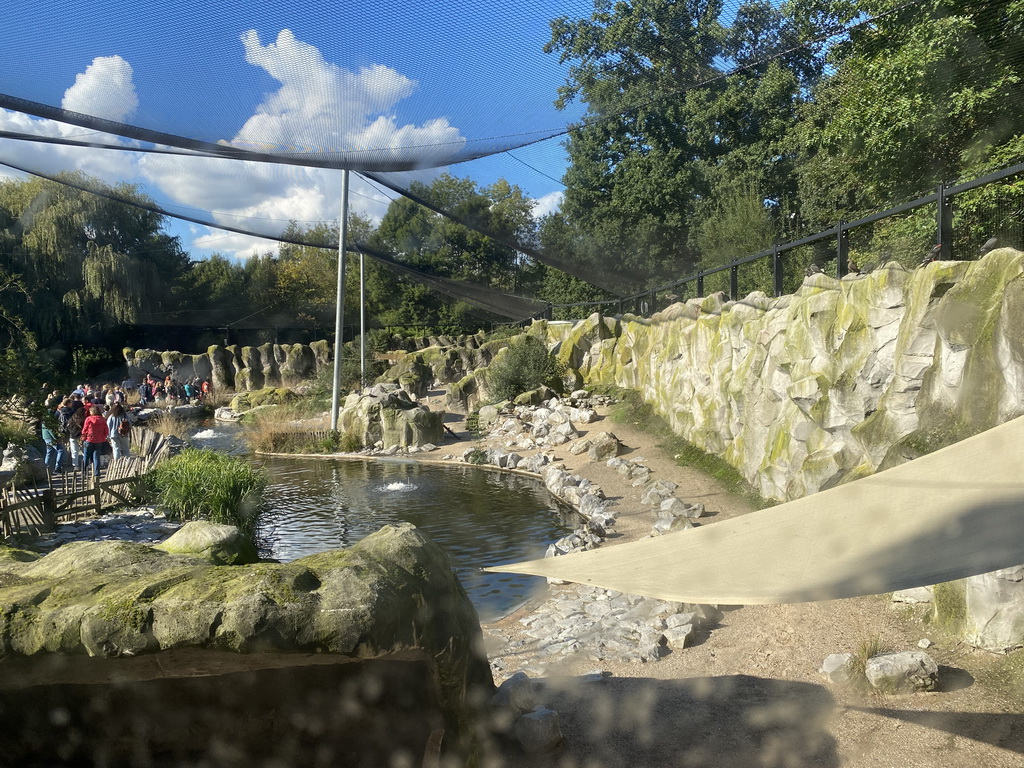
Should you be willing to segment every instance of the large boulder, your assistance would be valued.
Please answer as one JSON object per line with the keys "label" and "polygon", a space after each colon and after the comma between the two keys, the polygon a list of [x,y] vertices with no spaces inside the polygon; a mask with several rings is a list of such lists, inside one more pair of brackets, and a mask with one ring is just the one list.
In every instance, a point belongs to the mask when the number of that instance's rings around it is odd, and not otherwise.
{"label": "large boulder", "polygon": [[1024,566],[1017,566],[967,578],[964,582],[967,625],[967,641],[976,647],[1001,652],[1024,645]]}
{"label": "large boulder", "polygon": [[421,446],[440,443],[444,436],[443,421],[443,412],[435,412],[414,402],[406,391],[390,385],[378,384],[364,393],[348,395],[339,416],[340,430],[357,435],[364,445],[371,446],[381,442],[383,448]]}
{"label": "large boulder", "polygon": [[477,614],[443,551],[410,524],[386,526],[349,549],[324,552],[286,564],[269,563],[224,567],[193,556],[176,555],[134,542],[80,542],[68,544],[39,559],[0,558],[0,654],[34,658],[45,665],[45,654],[121,657],[184,648],[256,653],[285,652],[340,654],[363,659],[389,656],[406,649],[428,662],[445,713],[446,743],[469,745],[475,713],[494,693]]}
{"label": "large boulder", "polygon": [[239,565],[257,562],[259,558],[254,543],[235,526],[219,524],[201,520],[188,522],[166,540],[158,544],[154,548],[168,553],[201,557],[216,565]]}

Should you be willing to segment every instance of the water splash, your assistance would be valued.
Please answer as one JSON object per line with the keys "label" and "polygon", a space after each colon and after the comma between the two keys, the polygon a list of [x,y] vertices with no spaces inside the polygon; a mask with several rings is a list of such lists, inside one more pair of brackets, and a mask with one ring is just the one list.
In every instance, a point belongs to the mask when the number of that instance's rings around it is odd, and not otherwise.
{"label": "water splash", "polygon": [[399,481],[386,484],[381,487],[381,490],[391,492],[407,492],[415,489],[416,485],[413,483]]}
{"label": "water splash", "polygon": [[199,439],[201,440],[218,438],[224,436],[220,433],[216,432],[212,429],[207,429],[199,432],[194,435],[192,439]]}

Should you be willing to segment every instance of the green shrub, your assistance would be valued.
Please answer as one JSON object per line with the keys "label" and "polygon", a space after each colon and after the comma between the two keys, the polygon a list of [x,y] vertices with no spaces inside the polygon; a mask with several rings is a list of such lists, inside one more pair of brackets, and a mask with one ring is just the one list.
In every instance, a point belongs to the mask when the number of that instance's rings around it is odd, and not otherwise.
{"label": "green shrub", "polygon": [[467,452],[465,456],[465,461],[470,464],[477,465],[483,465],[488,463],[488,458],[487,453],[485,450],[478,448],[474,448]]}
{"label": "green shrub", "polygon": [[13,443],[18,446],[25,446],[35,439],[35,435],[31,427],[24,422],[11,419],[0,418],[0,449],[5,448],[9,443]]}
{"label": "green shrub", "polygon": [[520,394],[546,385],[557,391],[562,391],[562,381],[565,371],[564,364],[551,355],[542,341],[530,335],[522,335],[511,342],[505,354],[495,359],[486,369],[487,388],[494,401],[511,400]]}
{"label": "green shrub", "polygon": [[267,481],[265,474],[241,459],[221,454],[211,450],[190,448],[157,466],[147,477],[160,503],[167,506],[170,517],[184,521],[206,519],[216,523],[235,525],[255,542],[258,533],[259,517],[263,507],[263,494]]}

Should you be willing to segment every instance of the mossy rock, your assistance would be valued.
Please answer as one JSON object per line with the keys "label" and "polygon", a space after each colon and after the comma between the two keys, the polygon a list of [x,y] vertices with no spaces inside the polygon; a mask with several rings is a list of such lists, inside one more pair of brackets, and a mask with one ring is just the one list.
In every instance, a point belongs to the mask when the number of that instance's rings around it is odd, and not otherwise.
{"label": "mossy rock", "polygon": [[283,405],[293,402],[299,397],[289,389],[268,387],[255,392],[239,392],[232,400],[229,406],[232,410],[240,413],[260,406]]}
{"label": "mossy rock", "polygon": [[218,524],[207,521],[192,521],[187,523],[169,538],[153,548],[172,554],[200,557],[216,565],[240,565],[258,562],[258,556],[255,546],[236,526]]}
{"label": "mossy rock", "polygon": [[213,566],[191,555],[176,555],[133,542],[80,542],[68,544],[33,562],[0,561],[0,653],[34,657],[43,652],[71,655],[128,656],[174,648],[198,648],[247,653],[271,652],[334,653],[359,658],[376,658],[407,650],[427,658],[444,710],[446,736],[466,752],[472,751],[477,706],[494,692],[477,614],[443,551],[412,525],[386,526],[349,549],[324,552],[289,563]]}

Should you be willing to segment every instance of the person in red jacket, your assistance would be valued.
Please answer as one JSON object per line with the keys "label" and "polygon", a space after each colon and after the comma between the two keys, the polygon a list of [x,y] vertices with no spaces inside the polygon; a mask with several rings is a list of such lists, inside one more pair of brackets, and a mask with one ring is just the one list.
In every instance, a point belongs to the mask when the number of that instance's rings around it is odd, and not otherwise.
{"label": "person in red jacket", "polygon": [[90,414],[85,420],[82,430],[82,439],[84,446],[84,463],[87,468],[92,461],[94,477],[98,477],[100,473],[100,458],[103,447],[109,437],[109,431],[106,420],[102,417],[102,412],[99,406],[94,405],[89,408]]}

